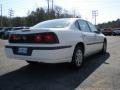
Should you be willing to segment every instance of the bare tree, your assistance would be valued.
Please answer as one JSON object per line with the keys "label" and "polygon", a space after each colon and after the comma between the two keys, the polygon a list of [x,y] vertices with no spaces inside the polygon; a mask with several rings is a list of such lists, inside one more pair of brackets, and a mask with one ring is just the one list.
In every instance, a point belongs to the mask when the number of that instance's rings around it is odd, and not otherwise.
{"label": "bare tree", "polygon": [[55,6],[55,11],[58,18],[60,17],[60,13],[61,14],[63,9],[59,6]]}

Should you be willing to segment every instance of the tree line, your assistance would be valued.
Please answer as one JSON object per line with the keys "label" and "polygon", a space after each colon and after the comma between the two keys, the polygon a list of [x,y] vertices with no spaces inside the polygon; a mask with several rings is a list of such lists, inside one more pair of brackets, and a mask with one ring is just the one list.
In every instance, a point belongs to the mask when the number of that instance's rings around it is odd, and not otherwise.
{"label": "tree line", "polygon": [[[14,26],[12,27],[23,26],[32,26],[38,23],[39,22],[44,21],[49,19],[64,18],[68,18],[73,17],[73,15],[68,13],[67,10],[64,9],[59,6],[55,6],[54,9],[50,9],[49,12],[47,9],[40,7],[41,8],[36,8],[36,10],[34,11],[28,12],[28,15],[25,17],[15,17],[11,18],[4,16],[2,16],[2,26],[5,27],[10,27]],[[1,21],[1,16],[0,19]],[[79,17],[78,15],[77,17]]]}
{"label": "tree line", "polygon": [[115,21],[108,22],[106,23],[98,24],[97,27],[101,29],[108,28],[120,28],[120,19],[118,19]]}
{"label": "tree line", "polygon": [[[31,11],[31,12],[29,11],[26,17],[14,17],[10,18],[10,17],[3,16],[1,17],[0,15],[0,20],[2,20],[2,24],[0,24],[0,27],[11,27],[26,26],[32,26],[38,23],[39,22],[44,21],[49,19],[64,18],[79,17],[81,16],[75,16],[69,13],[68,12],[68,11],[59,6],[54,6],[54,10],[53,7],[51,10],[50,8],[48,9],[43,8],[43,7],[38,8],[37,7],[35,11]],[[106,23],[98,24],[97,27],[101,29],[106,28],[120,28],[120,19],[118,19],[115,21],[108,22]]]}

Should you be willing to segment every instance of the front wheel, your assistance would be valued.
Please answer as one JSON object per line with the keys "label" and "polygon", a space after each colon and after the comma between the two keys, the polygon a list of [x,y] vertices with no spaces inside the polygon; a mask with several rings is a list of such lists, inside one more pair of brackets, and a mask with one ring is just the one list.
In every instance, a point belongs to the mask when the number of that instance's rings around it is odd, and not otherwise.
{"label": "front wheel", "polygon": [[1,35],[1,39],[4,39],[5,38],[4,35]]}
{"label": "front wheel", "polygon": [[77,46],[74,51],[72,59],[72,65],[76,68],[80,68],[82,66],[83,62],[83,49],[79,46]]}
{"label": "front wheel", "polygon": [[27,61],[27,60],[25,61],[31,65],[35,65],[39,63],[32,61]]}
{"label": "front wheel", "polygon": [[104,54],[107,52],[107,43],[108,42],[104,41],[102,51],[101,53]]}

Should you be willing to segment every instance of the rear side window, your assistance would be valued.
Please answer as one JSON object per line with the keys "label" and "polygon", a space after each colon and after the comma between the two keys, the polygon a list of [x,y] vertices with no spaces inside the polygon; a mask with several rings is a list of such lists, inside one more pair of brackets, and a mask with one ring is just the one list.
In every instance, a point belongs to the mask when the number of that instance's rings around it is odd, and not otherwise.
{"label": "rear side window", "polygon": [[78,20],[79,25],[82,31],[87,32],[91,32],[91,31],[86,21],[82,20]]}

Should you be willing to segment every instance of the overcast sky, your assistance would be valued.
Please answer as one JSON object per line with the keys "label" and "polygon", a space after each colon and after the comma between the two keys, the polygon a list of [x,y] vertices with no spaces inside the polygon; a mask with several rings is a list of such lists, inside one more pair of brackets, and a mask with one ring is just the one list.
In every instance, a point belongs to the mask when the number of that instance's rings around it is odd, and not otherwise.
{"label": "overcast sky", "polygon": [[[120,18],[120,0],[54,0],[54,4],[57,5],[61,6],[61,7],[66,9],[67,10],[71,12],[75,9],[77,15],[81,15],[82,18],[87,19],[87,20],[92,22],[94,23],[93,19],[92,18],[92,10],[98,10],[97,23],[101,23],[110,21],[115,20],[119,18]],[[47,7],[47,5],[46,0],[0,0],[1,5],[2,3],[3,10],[3,14],[4,16],[8,16],[8,9],[12,8],[14,11],[14,16],[26,16],[29,9],[29,11],[35,10],[38,7]]]}

